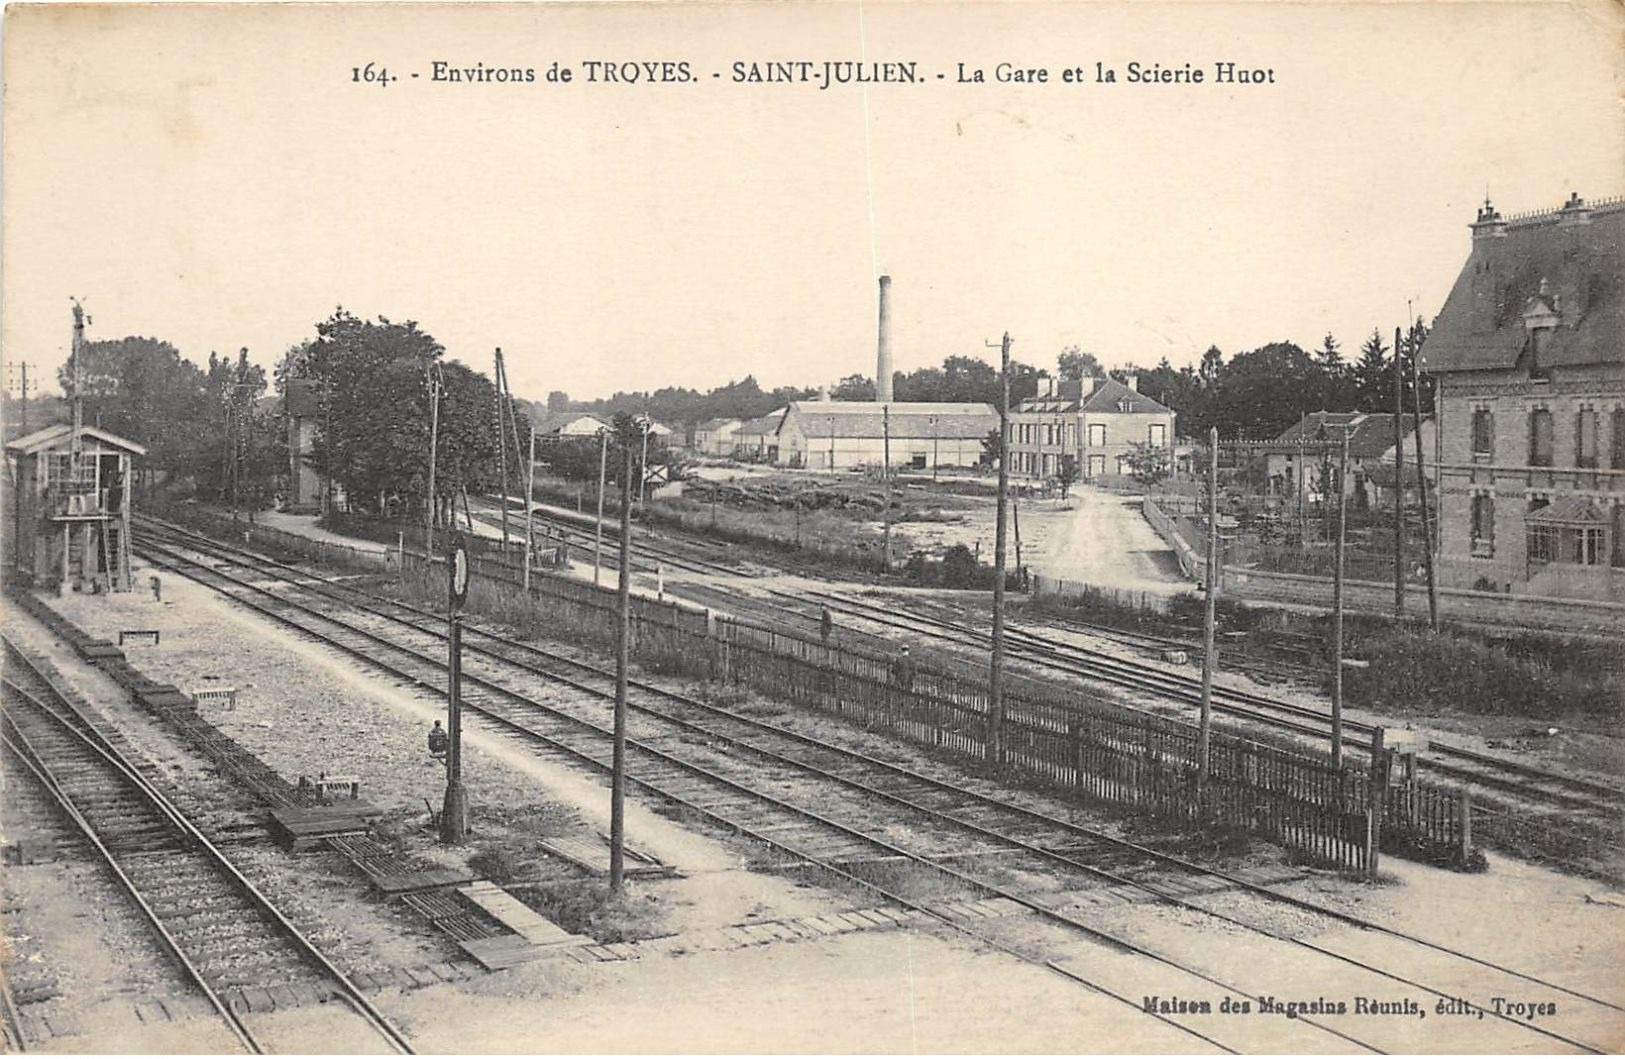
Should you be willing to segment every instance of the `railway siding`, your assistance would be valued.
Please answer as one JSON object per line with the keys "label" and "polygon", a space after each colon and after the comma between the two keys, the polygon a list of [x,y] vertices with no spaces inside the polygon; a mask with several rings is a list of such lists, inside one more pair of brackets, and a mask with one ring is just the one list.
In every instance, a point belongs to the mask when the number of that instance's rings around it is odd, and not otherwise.
{"label": "railway siding", "polygon": [[[1213,735],[1211,780],[1203,803],[1195,790],[1196,730],[1192,726],[1082,696],[1048,693],[1037,681],[1023,681],[1006,693],[1007,769],[1083,798],[1126,804],[1185,822],[1202,818],[1259,834],[1325,866],[1361,871],[1367,866],[1366,815],[1375,803],[1367,774],[1337,771],[1319,760],[1223,733]],[[941,666],[922,660],[902,671],[896,660],[672,603],[633,598],[631,656],[648,668],[736,684],[975,761],[985,760],[988,707],[984,677],[963,666]],[[1436,860],[1461,859],[1460,803],[1456,791],[1418,785],[1415,799],[1378,808],[1394,845]],[[601,644],[613,641],[615,621],[613,592],[562,578],[533,578],[532,592],[545,601],[554,633]]]}

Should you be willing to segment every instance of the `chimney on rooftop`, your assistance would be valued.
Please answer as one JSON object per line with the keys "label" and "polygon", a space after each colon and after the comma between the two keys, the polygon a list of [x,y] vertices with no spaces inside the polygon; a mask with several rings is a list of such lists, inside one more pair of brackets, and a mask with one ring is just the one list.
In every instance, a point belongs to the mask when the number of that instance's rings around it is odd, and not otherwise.
{"label": "chimney on rooftop", "polygon": [[1080,380],[1080,399],[1086,399],[1090,397],[1096,388],[1098,380],[1093,375],[1083,375]]}
{"label": "chimney on rooftop", "polygon": [[1137,386],[1138,378],[1136,372],[1131,371],[1126,374],[1125,383],[1131,391],[1138,392]]}
{"label": "chimney on rooftop", "polygon": [[891,279],[888,275],[881,275],[879,280],[878,344],[876,376],[876,399],[882,403],[889,403],[893,400],[892,360],[890,326],[890,313],[889,294]]}

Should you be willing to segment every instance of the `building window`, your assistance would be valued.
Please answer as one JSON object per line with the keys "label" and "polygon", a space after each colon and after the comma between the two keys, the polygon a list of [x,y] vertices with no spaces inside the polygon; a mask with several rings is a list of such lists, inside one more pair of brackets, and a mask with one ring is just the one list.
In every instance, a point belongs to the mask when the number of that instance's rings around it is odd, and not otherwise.
{"label": "building window", "polygon": [[1089,424],[1088,431],[1089,446],[1094,447],[1103,447],[1106,443],[1106,426],[1103,424]]}
{"label": "building window", "polygon": [[1546,563],[1559,561],[1559,534],[1557,528],[1549,525],[1536,524],[1528,527],[1528,558],[1531,563]]}
{"label": "building window", "polygon": [[1598,466],[1598,415],[1593,409],[1584,409],[1578,413],[1576,432],[1576,465],[1583,468],[1594,468]]}
{"label": "building window", "polygon": [[1625,470],[1625,409],[1614,409],[1611,418],[1611,465],[1614,470]]}
{"label": "building window", "polygon": [[1166,444],[1166,424],[1158,423],[1149,424],[1148,437],[1149,446],[1156,448],[1164,447]]}
{"label": "building window", "polygon": [[1474,456],[1490,457],[1493,453],[1493,417],[1491,412],[1485,409],[1474,410],[1472,418],[1472,446],[1471,451]]}
{"label": "building window", "polygon": [[1471,509],[1471,551],[1474,556],[1486,557],[1493,554],[1494,520],[1494,497],[1480,494],[1473,497]]}
{"label": "building window", "polygon": [[1612,508],[1612,544],[1611,565],[1618,567],[1625,567],[1625,505],[1617,505]]}
{"label": "building window", "polygon": [[1553,465],[1554,434],[1552,413],[1546,409],[1536,409],[1530,416],[1529,466],[1548,467]]}
{"label": "building window", "polygon": [[1105,459],[1104,455],[1092,455],[1088,457],[1088,476],[1091,478],[1105,474]]}
{"label": "building window", "polygon": [[1602,528],[1582,528],[1574,532],[1574,542],[1575,552],[1573,561],[1580,565],[1601,565],[1604,554],[1604,532]]}

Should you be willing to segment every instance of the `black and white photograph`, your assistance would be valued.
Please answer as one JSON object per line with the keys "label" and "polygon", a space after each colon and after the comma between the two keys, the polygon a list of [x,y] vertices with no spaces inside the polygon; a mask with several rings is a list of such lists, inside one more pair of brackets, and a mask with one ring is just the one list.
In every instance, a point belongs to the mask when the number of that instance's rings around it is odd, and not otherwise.
{"label": "black and white photograph", "polygon": [[563,0],[528,3],[7,3],[0,35],[0,633],[0,1049],[57,1054],[1614,1054],[1625,1045],[1625,9],[1615,0],[1368,2],[1049,0]]}

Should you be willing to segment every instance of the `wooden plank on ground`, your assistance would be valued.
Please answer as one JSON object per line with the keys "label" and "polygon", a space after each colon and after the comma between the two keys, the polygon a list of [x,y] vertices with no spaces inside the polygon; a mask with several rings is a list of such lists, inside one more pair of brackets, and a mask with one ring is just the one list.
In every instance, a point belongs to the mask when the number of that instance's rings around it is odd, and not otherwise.
{"label": "wooden plank on ground", "polygon": [[[544,850],[596,874],[605,875],[609,874],[609,850],[606,844],[572,837],[544,839],[539,843]],[[623,868],[627,877],[669,877],[676,874],[675,870],[647,854],[635,853],[630,848]]]}
{"label": "wooden plank on ground", "polygon": [[535,945],[549,947],[593,944],[593,939],[568,932],[544,917],[493,883],[483,880],[458,887],[457,892],[511,931]]}
{"label": "wooden plank on ground", "polygon": [[556,950],[537,946],[516,935],[502,935],[497,937],[458,940],[457,944],[487,970],[501,970],[533,961]]}

